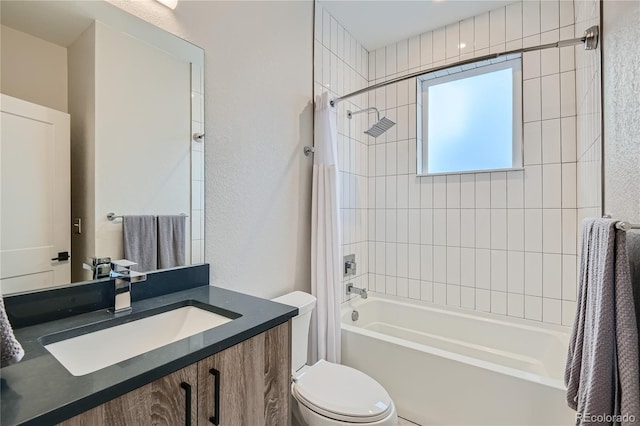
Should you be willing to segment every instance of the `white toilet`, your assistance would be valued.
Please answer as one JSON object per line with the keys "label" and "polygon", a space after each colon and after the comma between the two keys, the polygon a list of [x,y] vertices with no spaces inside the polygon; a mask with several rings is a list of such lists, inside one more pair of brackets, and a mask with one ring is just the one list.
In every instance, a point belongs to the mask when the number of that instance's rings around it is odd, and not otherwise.
{"label": "white toilet", "polygon": [[306,365],[309,329],[312,310],[316,303],[316,298],[308,293],[297,291],[273,299],[273,301],[299,308],[299,313],[292,321],[292,403],[293,425],[324,426],[348,425],[369,426],[397,426],[397,415],[395,406],[389,395],[383,387],[371,377],[353,368],[321,360],[311,366]]}

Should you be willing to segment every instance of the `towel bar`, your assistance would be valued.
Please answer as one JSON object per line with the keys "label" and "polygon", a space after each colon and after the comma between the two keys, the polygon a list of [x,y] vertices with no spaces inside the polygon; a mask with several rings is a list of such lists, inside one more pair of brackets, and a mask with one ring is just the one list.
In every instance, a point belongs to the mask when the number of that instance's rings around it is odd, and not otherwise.
{"label": "towel bar", "polygon": [[[640,229],[640,224],[636,224],[625,221],[621,221],[616,223],[616,228],[620,230],[627,231],[635,229]],[[603,218],[608,219],[612,219],[612,215],[610,214],[605,214],[604,213]]]}
{"label": "towel bar", "polygon": [[634,224],[629,222],[623,221],[616,223],[616,228],[620,230],[627,231],[634,229],[640,229],[640,224]]}
{"label": "towel bar", "polygon": [[[121,215],[116,215],[115,213],[111,212],[109,212],[106,216],[109,221],[113,221],[117,219],[121,219],[124,217]],[[189,217],[187,214],[183,213],[179,214],[182,216]]]}

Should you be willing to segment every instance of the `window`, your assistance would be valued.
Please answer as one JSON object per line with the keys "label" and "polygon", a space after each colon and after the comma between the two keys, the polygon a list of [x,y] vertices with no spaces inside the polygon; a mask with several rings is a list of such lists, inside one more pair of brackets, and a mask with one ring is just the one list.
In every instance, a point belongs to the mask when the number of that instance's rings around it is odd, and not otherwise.
{"label": "window", "polygon": [[419,149],[418,173],[422,175],[522,168],[522,92],[521,55],[516,55],[463,65],[429,73],[418,78],[418,121],[422,124],[418,131]]}

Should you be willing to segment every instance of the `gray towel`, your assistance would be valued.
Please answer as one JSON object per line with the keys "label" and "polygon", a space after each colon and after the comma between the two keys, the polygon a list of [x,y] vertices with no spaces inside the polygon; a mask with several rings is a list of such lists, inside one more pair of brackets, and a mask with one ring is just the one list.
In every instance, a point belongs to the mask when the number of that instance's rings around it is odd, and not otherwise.
{"label": "gray towel", "polygon": [[[616,231],[615,222],[607,219],[585,219],[582,225],[583,232],[577,310],[570,342],[565,373],[568,405],[577,411],[576,425],[634,424],[630,420],[640,421],[640,385],[638,347],[638,331],[636,321],[629,266],[626,249],[626,235],[624,231]],[[587,416],[609,416],[621,415],[619,420],[613,419],[588,419]]]}
{"label": "gray towel", "polygon": [[131,269],[141,272],[146,272],[158,269],[157,259],[158,246],[156,216],[144,215],[142,216],[123,216],[124,258],[139,264]]}
{"label": "gray towel", "polygon": [[[632,231],[627,233],[627,250],[630,266],[636,314],[636,323],[640,330],[640,232]],[[639,341],[639,354],[640,352],[640,338]]]}
{"label": "gray towel", "polygon": [[185,246],[186,216],[182,215],[173,215],[169,216],[158,216],[158,268],[161,269],[185,265]]}
{"label": "gray towel", "polygon": [[14,336],[13,330],[7,316],[2,296],[0,293],[0,367],[2,367],[19,362],[24,357],[24,351],[21,345]]}

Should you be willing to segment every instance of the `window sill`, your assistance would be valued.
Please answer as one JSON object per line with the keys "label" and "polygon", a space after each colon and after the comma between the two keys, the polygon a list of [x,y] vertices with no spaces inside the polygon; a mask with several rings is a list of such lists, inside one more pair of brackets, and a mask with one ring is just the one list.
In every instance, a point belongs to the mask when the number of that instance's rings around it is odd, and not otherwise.
{"label": "window sill", "polygon": [[446,172],[436,173],[417,173],[416,176],[420,177],[443,176],[452,175],[473,174],[486,173],[498,172],[519,171],[523,171],[526,169],[523,167],[514,167],[510,168],[490,169],[475,170]]}

